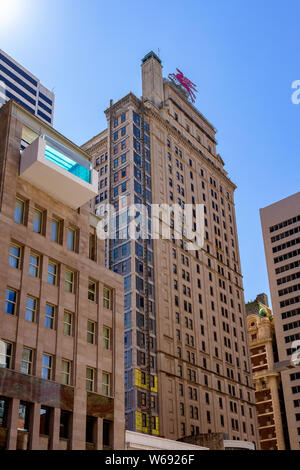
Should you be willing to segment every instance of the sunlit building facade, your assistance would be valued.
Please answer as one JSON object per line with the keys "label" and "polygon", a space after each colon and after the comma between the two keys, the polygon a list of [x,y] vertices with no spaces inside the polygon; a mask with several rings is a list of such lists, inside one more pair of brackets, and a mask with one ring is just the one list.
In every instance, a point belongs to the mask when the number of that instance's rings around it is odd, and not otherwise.
{"label": "sunlit building facade", "polygon": [[[223,161],[216,149],[215,128],[190,101],[184,89],[173,80],[163,78],[161,59],[153,51],[142,59],[142,99],[137,98],[132,92],[111,105],[106,111],[108,128],[83,145],[83,149],[91,155],[95,169],[99,172],[99,192],[91,206],[100,217],[105,216],[105,205],[111,203],[118,212],[116,238],[106,242],[106,266],[124,277],[125,298],[124,313],[125,335],[125,401],[127,429],[174,439],[202,433],[219,432],[226,434],[228,439],[248,441],[258,445],[255,396],[252,379],[234,204],[235,186],[228,177]],[[188,238],[176,239],[173,214],[170,221],[171,233],[169,239],[132,240],[127,233],[131,206],[136,203],[146,205],[149,221],[145,230],[150,230],[154,223],[151,204],[175,204],[184,210],[187,203],[204,205],[205,241],[203,248],[191,251],[187,249]],[[193,228],[196,221],[195,209],[193,215]]]}
{"label": "sunlit building facade", "polygon": [[96,229],[99,219],[90,212],[89,200],[97,194],[98,173],[92,168],[89,156],[65,137],[21,106],[11,101],[0,109],[0,251],[1,260],[0,283],[0,448],[12,450],[47,450],[124,449],[124,408],[123,333],[123,278],[104,267],[104,244],[96,236]]}
{"label": "sunlit building facade", "polygon": [[285,450],[286,446],[284,429],[286,431],[285,422],[285,411],[283,399],[280,372],[274,367],[278,360],[278,356],[274,325],[274,317],[268,305],[268,299],[266,294],[259,294],[255,301],[246,304],[247,319],[253,377],[256,390],[255,394],[259,429],[260,442],[261,450]]}
{"label": "sunlit building facade", "polygon": [[[299,192],[260,210],[264,243],[274,318],[275,331],[279,360],[285,368],[281,373],[281,377],[286,413],[290,446],[292,450],[300,450],[300,362],[299,358],[300,342],[300,238],[300,192]],[[291,369],[292,365],[296,366]]]}

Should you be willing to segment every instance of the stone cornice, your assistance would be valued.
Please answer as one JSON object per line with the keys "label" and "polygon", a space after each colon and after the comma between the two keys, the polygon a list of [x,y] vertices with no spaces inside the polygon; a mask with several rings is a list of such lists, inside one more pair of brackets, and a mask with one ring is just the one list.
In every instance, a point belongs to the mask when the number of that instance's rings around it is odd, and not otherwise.
{"label": "stone cornice", "polygon": [[87,151],[88,153],[92,153],[96,152],[100,150],[104,147],[107,148],[107,135],[104,139],[99,142],[98,142],[94,145],[91,146]]}
{"label": "stone cornice", "polygon": [[131,104],[139,108],[141,107],[141,100],[136,97],[132,92],[129,92],[128,94],[119,100],[115,103],[114,103],[104,111],[106,115],[107,119],[109,119],[110,111],[112,108],[113,112],[117,112],[130,104]]}

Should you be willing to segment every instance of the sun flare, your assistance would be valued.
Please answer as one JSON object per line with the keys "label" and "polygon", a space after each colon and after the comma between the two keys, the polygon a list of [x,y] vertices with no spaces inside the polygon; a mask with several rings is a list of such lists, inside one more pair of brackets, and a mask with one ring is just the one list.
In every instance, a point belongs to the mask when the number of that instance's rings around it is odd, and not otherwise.
{"label": "sun flare", "polygon": [[1,27],[4,25],[8,23],[13,24],[11,23],[19,17],[19,16],[21,5],[22,7],[23,0],[0,0],[0,21]]}

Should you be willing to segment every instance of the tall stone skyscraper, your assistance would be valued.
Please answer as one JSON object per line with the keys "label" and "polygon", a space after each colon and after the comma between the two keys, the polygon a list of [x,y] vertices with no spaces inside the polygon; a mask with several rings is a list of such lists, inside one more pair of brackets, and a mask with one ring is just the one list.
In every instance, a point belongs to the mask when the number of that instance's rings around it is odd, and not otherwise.
{"label": "tall stone skyscraper", "polygon": [[[236,187],[223,168],[224,163],[216,149],[215,128],[192,104],[194,86],[178,71],[178,75],[163,79],[161,60],[153,51],[142,59],[142,99],[130,93],[115,103],[111,102],[106,112],[108,128],[82,146],[93,158],[94,166],[99,172],[99,194],[93,202],[95,211],[100,217],[104,214],[106,202],[112,204],[118,212],[115,240],[106,241],[106,259],[108,267],[124,276],[125,298],[125,395],[126,421],[128,429],[177,439],[197,433],[222,432],[230,439],[258,442],[255,400],[250,364],[242,278],[235,216],[234,193]],[[151,204],[177,204],[183,209],[187,203],[193,205],[193,225],[196,221],[196,204],[204,204],[204,247],[198,250],[187,250],[187,239],[177,240],[172,217],[170,239],[131,240],[127,232],[130,206],[141,203],[147,206],[150,219],[149,226],[153,225]]]}

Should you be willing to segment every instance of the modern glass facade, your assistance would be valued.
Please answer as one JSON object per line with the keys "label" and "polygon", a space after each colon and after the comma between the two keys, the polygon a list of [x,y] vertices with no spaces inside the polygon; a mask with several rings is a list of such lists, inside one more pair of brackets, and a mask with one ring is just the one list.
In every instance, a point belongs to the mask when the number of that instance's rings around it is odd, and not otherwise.
{"label": "modern glass facade", "polygon": [[44,121],[52,125],[53,123],[54,101],[54,94],[41,85],[39,80],[0,49],[0,107],[8,101],[12,99],[21,105],[30,112],[38,116]]}
{"label": "modern glass facade", "polygon": [[[111,203],[117,211],[115,225],[116,237],[110,242],[110,268],[124,277],[125,298],[124,303],[125,349],[125,397],[126,425],[127,429],[159,435],[157,392],[156,349],[156,333],[154,287],[153,248],[152,239],[144,240],[141,235],[135,240],[130,240],[128,230],[132,215],[129,211],[129,205],[136,204],[142,204],[147,207],[148,225],[145,229],[151,230],[151,211],[150,206],[152,197],[151,190],[150,130],[148,124],[143,119],[142,114],[128,109],[128,111],[112,118],[112,128],[111,132],[113,156],[111,160]],[[128,175],[133,176],[133,186],[128,186]]]}

